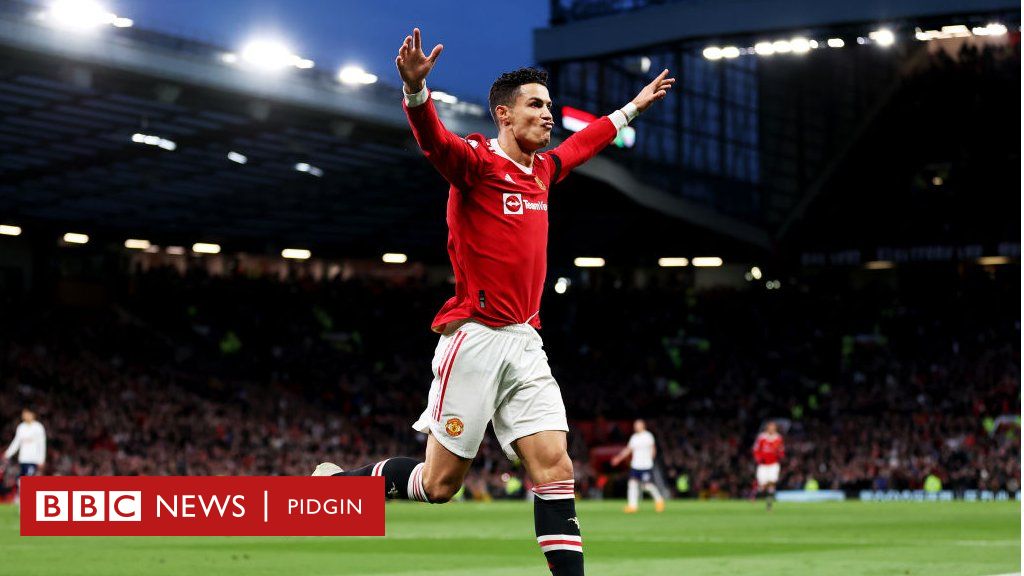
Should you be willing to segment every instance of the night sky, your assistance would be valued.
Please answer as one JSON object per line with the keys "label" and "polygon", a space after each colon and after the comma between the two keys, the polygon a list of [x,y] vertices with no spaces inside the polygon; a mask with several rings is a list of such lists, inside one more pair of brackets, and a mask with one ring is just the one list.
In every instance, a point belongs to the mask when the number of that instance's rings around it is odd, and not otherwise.
{"label": "night sky", "polygon": [[301,56],[315,60],[317,68],[336,71],[343,65],[355,64],[380,77],[383,82],[395,85],[400,83],[393,61],[402,40],[417,25],[423,30],[425,51],[442,42],[446,48],[428,81],[432,87],[449,91],[464,99],[484,102],[490,85],[500,72],[533,64],[532,29],[547,26],[549,7],[547,0],[465,2],[452,0],[370,0],[362,2],[337,0],[105,0],[103,4],[120,16],[132,18],[138,28],[151,29],[217,44],[230,49],[239,49],[248,39],[264,35],[276,36]]}

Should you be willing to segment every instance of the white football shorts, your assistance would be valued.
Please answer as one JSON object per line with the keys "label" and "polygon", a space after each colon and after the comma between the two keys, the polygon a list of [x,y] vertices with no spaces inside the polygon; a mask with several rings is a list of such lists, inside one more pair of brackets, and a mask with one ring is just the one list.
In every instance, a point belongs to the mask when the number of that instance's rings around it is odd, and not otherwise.
{"label": "white football shorts", "polygon": [[758,465],[756,471],[756,478],[759,486],[764,486],[768,484],[774,484],[778,482],[780,466],[779,462],[774,464],[768,464]]}
{"label": "white football shorts", "polygon": [[497,439],[509,460],[517,460],[512,444],[515,440],[542,431],[568,431],[566,415],[559,387],[552,375],[541,337],[535,329],[526,323],[494,328],[470,321],[448,336],[441,336],[432,362],[433,378],[429,393],[427,407],[412,427],[418,431],[432,434],[437,441],[451,452],[463,458],[474,458],[483,439],[488,422],[492,423]]}

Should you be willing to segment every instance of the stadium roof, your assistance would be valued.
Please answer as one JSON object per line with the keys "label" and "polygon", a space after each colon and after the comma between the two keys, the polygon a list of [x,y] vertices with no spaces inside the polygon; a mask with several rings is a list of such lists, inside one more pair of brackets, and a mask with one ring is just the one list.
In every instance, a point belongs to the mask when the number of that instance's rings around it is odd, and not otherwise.
{"label": "stadium roof", "polygon": [[[0,1],[0,220],[151,239],[163,244],[214,241],[251,250],[276,250],[285,246],[304,246],[351,254],[377,254],[381,249],[424,250],[432,257],[444,258],[444,182],[425,161],[413,141],[400,106],[400,88],[386,85],[344,86],[326,71],[292,69],[270,77],[225,62],[224,48],[134,28],[104,30],[94,35],[75,35],[34,20],[31,4]],[[680,220],[639,205],[621,194],[603,196],[610,212],[620,214],[638,211],[653,229],[675,230],[676,243],[702,244],[709,228],[730,223],[705,210],[674,212],[703,226],[680,231]],[[437,103],[447,125],[456,133],[493,132],[493,125],[480,105]],[[615,188],[641,194],[638,203],[657,207],[656,192],[633,186],[612,161],[604,159],[583,172]],[[582,223],[595,250],[621,241]],[[767,246],[767,236],[741,227],[758,245]],[[643,247],[646,235],[638,234],[628,242],[631,248]]]}
{"label": "stadium roof", "polygon": [[720,0],[713,2],[696,2],[687,0],[618,2],[611,0],[573,0],[555,14],[555,20],[562,20],[564,24],[534,31],[535,56],[539,62],[561,61],[636,51],[688,39],[744,36],[780,31],[825,28],[864,23],[877,24],[907,19],[954,15],[985,14],[999,12],[1020,13],[1020,3],[1015,0],[863,0],[855,2],[839,0]]}

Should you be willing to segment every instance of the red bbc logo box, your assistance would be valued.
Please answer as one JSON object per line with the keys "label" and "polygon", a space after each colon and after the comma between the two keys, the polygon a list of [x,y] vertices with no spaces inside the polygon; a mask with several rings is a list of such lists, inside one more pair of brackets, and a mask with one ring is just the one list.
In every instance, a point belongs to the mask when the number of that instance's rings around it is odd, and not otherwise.
{"label": "red bbc logo box", "polygon": [[36,491],[35,496],[35,520],[39,522],[92,522],[115,521],[142,522],[141,509],[142,491]]}
{"label": "red bbc logo box", "polygon": [[22,479],[21,535],[26,536],[153,536],[199,535],[290,536],[381,536],[385,534],[383,477],[27,477]]}

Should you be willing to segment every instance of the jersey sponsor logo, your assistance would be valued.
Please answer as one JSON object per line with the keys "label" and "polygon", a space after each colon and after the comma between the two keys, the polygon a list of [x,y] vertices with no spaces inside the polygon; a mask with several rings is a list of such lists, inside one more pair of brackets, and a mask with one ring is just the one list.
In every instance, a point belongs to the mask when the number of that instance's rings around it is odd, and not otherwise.
{"label": "jersey sponsor logo", "polygon": [[452,437],[457,437],[461,435],[464,429],[464,425],[462,421],[458,418],[453,418],[447,419],[445,426],[445,430],[448,435]]}
{"label": "jersey sponsor logo", "polygon": [[544,201],[539,201],[535,202],[523,199],[521,194],[515,193],[503,193],[504,214],[509,215],[520,215],[524,213],[524,210],[539,211],[548,211],[548,204]]}
{"label": "jersey sponsor logo", "polygon": [[511,214],[519,215],[523,214],[523,206],[522,195],[517,193],[503,193],[504,214],[508,215]]}

